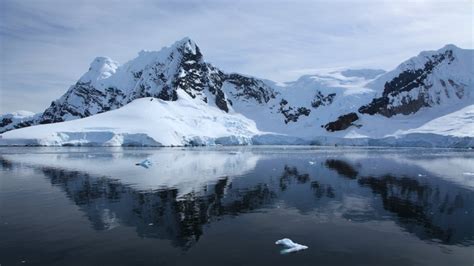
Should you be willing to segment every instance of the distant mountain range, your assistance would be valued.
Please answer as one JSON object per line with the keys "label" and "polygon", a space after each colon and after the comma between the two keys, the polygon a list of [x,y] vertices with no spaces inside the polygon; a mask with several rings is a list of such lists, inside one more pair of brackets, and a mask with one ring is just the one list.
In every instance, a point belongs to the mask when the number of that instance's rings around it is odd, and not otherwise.
{"label": "distant mountain range", "polygon": [[473,69],[474,51],[448,45],[436,51],[426,51],[402,63],[391,72],[375,69],[348,69],[302,76],[298,80],[282,84],[234,73],[227,73],[206,62],[198,46],[189,37],[159,51],[143,51],[134,59],[122,65],[109,58],[101,57],[94,59],[88,71],[60,98],[56,100],[42,113],[19,112],[0,116],[1,145],[88,145],[109,146],[134,145],[143,146],[257,144],[376,145],[403,146],[474,147],[474,122]]}

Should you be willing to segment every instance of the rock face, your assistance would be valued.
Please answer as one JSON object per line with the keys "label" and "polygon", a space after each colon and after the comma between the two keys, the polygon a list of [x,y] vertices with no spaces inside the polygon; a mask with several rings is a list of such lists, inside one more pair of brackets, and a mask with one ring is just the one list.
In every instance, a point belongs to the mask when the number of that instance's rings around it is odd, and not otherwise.
{"label": "rock face", "polygon": [[357,114],[353,112],[345,115],[339,116],[337,120],[329,123],[324,126],[326,130],[331,132],[343,130],[347,129],[349,126],[353,125],[353,122],[357,121],[359,118]]}
{"label": "rock face", "polygon": [[418,112],[422,107],[431,107],[448,102],[453,98],[462,99],[467,92],[466,90],[470,81],[461,77],[456,80],[452,80],[457,74],[450,71],[456,71],[458,65],[463,62],[459,55],[454,52],[459,48],[451,46],[447,46],[436,53],[423,54],[406,62],[400,66],[392,73],[390,79],[386,80],[383,89],[382,95],[373,99],[370,103],[362,106],[358,109],[359,113],[372,115],[378,114],[389,117],[399,114],[407,115]]}
{"label": "rock face", "polygon": [[317,91],[313,101],[312,101],[311,105],[313,108],[317,108],[321,106],[326,106],[332,104],[333,101],[335,96],[336,96],[336,93],[330,93],[326,95],[324,95],[320,92],[322,91]]}
{"label": "rock face", "polygon": [[288,105],[288,101],[284,99],[280,100],[280,105],[279,112],[282,113],[285,118],[284,121],[286,125],[290,122],[297,122],[299,117],[303,115],[305,116],[309,116],[311,112],[311,110],[305,107],[298,107],[286,106]]}
{"label": "rock face", "polygon": [[268,103],[270,100],[275,98],[277,94],[276,92],[262,81],[251,77],[246,77],[239,74],[233,74],[225,75],[225,82],[229,83],[234,85],[234,91],[228,92],[233,96],[241,100],[254,100],[256,103],[261,104]]}

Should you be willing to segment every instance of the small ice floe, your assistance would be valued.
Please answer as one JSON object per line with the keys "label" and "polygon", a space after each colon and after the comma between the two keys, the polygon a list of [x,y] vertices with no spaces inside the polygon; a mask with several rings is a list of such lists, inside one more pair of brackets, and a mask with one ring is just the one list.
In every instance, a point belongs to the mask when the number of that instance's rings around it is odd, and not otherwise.
{"label": "small ice floe", "polygon": [[153,226],[155,224],[153,223],[149,223],[148,226]]}
{"label": "small ice floe", "polygon": [[145,159],[145,160],[139,163],[136,163],[137,166],[141,166],[145,168],[147,168],[151,167],[152,163],[149,159]]}
{"label": "small ice floe", "polygon": [[464,172],[463,175],[474,176],[474,173],[470,172]]}
{"label": "small ice floe", "polygon": [[418,174],[418,177],[426,177],[426,175],[424,174]]}
{"label": "small ice floe", "polygon": [[314,165],[316,163],[314,161],[310,161],[308,162],[310,165]]}
{"label": "small ice floe", "polygon": [[275,244],[284,246],[286,248],[280,251],[281,254],[285,254],[295,252],[309,248],[307,246],[299,244],[294,242],[291,239],[287,238],[283,238],[285,239],[281,239],[275,242]]}

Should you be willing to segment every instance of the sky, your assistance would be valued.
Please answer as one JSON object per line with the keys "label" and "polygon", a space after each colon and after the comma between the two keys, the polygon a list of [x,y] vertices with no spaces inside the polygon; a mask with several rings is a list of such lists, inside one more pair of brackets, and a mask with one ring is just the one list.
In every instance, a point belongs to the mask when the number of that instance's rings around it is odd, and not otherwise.
{"label": "sky", "polygon": [[157,50],[187,36],[197,43],[207,61],[227,72],[236,72],[281,82],[294,80],[304,74],[316,73],[322,69],[343,68],[379,68],[390,70],[400,63],[424,50],[436,50],[449,43],[465,48],[473,49],[474,0],[291,0],[243,0],[176,0],[170,1],[152,0],[73,0],[0,0],[0,113],[22,110],[41,112],[54,100],[60,97],[88,68],[93,59],[98,56],[107,56],[122,63],[132,59],[142,50]]}

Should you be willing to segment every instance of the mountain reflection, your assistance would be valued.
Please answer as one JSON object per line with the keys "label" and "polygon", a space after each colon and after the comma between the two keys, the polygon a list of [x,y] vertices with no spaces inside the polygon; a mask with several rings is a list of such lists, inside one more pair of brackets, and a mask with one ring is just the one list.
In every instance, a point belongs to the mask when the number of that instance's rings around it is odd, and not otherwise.
{"label": "mountain reflection", "polygon": [[407,231],[414,233],[419,237],[423,239],[438,239],[445,243],[453,244],[461,241],[466,236],[462,229],[465,225],[467,230],[471,238],[474,232],[472,228],[474,225],[464,224],[469,222],[467,214],[464,208],[465,195],[457,193],[453,196],[451,194],[441,191],[439,187],[433,188],[414,179],[406,177],[395,177],[390,175],[386,175],[381,177],[361,177],[358,182],[363,186],[370,187],[374,193],[381,196],[384,209],[389,211],[397,215]]}
{"label": "mountain reflection", "polygon": [[354,179],[357,177],[358,173],[350,164],[342,160],[333,159],[330,159],[326,160],[325,165],[327,168],[335,170],[339,174],[350,179]]}
{"label": "mountain reflection", "polygon": [[[334,170],[341,175],[353,179],[357,179],[359,185],[370,188],[374,194],[380,196],[383,208],[398,217],[395,221],[399,223],[407,231],[416,235],[422,239],[436,239],[447,244],[456,244],[471,241],[474,237],[474,230],[472,210],[473,210],[473,192],[464,191],[451,191],[453,184],[446,183],[444,187],[425,179],[423,183],[413,176],[402,175],[397,177],[392,174],[388,174],[377,176],[358,176],[358,172],[347,162],[336,160],[327,160],[325,165],[329,168]],[[464,206],[466,201],[470,202],[469,206]]]}
{"label": "mountain reflection", "polygon": [[[300,211],[304,215],[315,215],[312,211],[330,213],[335,211],[333,206],[343,206],[338,209],[344,218],[357,222],[392,220],[405,230],[420,239],[440,241],[445,244],[471,245],[474,238],[473,217],[474,194],[469,190],[438,178],[420,178],[413,173],[417,171],[404,168],[402,165],[374,158],[355,162],[342,157],[330,158],[322,155],[312,159],[315,165],[309,166],[307,158],[288,159],[283,156],[260,158],[251,164],[255,169],[244,177],[233,174],[219,176],[213,179],[204,178],[205,182],[185,192],[179,190],[182,186],[171,186],[148,190],[140,189],[113,176],[102,176],[84,171],[66,169],[56,166],[32,164],[27,165],[43,174],[53,185],[61,188],[65,193],[87,216],[95,230],[110,230],[117,226],[126,226],[135,228],[137,236],[170,240],[175,246],[185,249],[192,247],[205,232],[205,226],[228,216],[235,216],[254,211],[265,211],[273,209],[279,201]],[[16,167],[26,167],[23,163],[0,156],[2,169],[12,170]],[[250,165],[241,157],[237,164],[232,164],[232,169],[238,169],[240,165]],[[211,173],[195,171],[196,178]],[[372,165],[376,162],[383,167],[372,171]],[[189,171],[181,169],[178,173],[189,175]],[[393,173],[400,169],[404,169],[399,176]],[[117,160],[112,156],[103,156],[109,160]],[[74,160],[83,160],[78,155]],[[230,153],[222,156],[234,156]],[[229,165],[229,160],[222,159]]]}
{"label": "mountain reflection", "polygon": [[284,166],[283,172],[280,178],[280,187],[281,191],[285,191],[290,184],[291,184],[292,180],[296,180],[298,183],[302,184],[306,183],[310,180],[310,176],[307,174],[300,174],[297,169],[296,167],[290,167],[286,165]]}
{"label": "mountain reflection", "polygon": [[147,191],[134,190],[131,186],[124,185],[112,179],[104,177],[95,178],[87,174],[76,171],[67,171],[55,168],[42,167],[39,170],[50,179],[52,184],[60,187],[66,192],[67,196],[85,212],[92,223],[93,228],[97,230],[111,229],[118,224],[135,227],[138,235],[144,237],[152,237],[171,240],[177,246],[187,248],[198,241],[203,232],[203,225],[210,222],[214,218],[225,215],[235,215],[256,209],[272,201],[275,197],[274,193],[262,184],[241,191],[237,190],[232,192],[232,200],[224,200],[225,190],[231,188],[227,177],[223,177],[213,184],[203,188],[206,192],[204,196],[199,196],[195,193],[189,193],[178,197],[178,189],[167,189]]}

